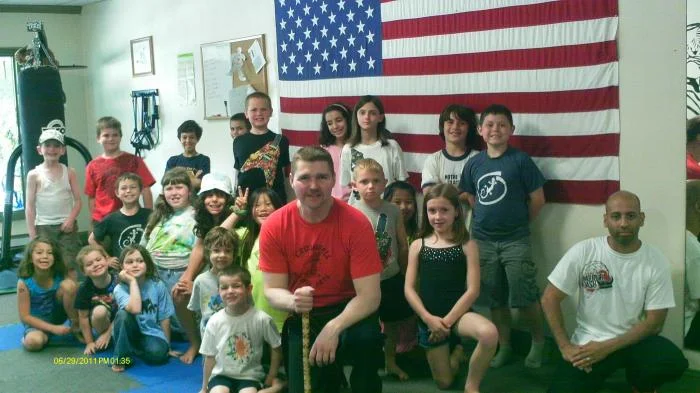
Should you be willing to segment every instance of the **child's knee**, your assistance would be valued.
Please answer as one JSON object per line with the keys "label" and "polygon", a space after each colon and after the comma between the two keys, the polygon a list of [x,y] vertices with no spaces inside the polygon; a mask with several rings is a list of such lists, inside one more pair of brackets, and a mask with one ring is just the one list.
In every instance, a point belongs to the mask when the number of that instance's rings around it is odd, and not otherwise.
{"label": "child's knee", "polygon": [[58,292],[57,290],[57,295],[63,297],[61,296],[70,295],[75,295],[77,291],[78,286],[77,286],[76,282],[70,279],[64,279],[63,281],[62,279]]}
{"label": "child's knee", "polygon": [[441,377],[435,378],[435,380],[437,387],[441,390],[446,390],[450,388],[455,378],[451,378],[447,376],[443,376]]}
{"label": "child's knee", "polygon": [[99,305],[92,309],[91,322],[91,327],[96,328],[102,326],[108,326],[110,322],[110,312],[105,306]]}
{"label": "child's knee", "polygon": [[48,336],[44,333],[40,331],[33,331],[26,334],[22,341],[24,349],[31,352],[38,351],[44,348],[44,347],[48,341]]}
{"label": "child's knee", "polygon": [[484,324],[477,329],[478,339],[479,343],[487,347],[496,347],[498,343],[498,332],[497,328],[493,324],[489,322]]}

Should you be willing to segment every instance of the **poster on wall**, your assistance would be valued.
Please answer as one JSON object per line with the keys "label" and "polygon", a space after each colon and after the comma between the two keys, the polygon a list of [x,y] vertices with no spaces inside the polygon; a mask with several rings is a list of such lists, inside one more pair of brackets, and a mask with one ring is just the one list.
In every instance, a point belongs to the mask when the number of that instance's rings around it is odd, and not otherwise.
{"label": "poster on wall", "polygon": [[178,77],[178,93],[181,104],[188,105],[194,105],[196,102],[196,96],[194,74],[194,53],[185,53],[177,55]]}
{"label": "poster on wall", "polygon": [[687,104],[687,119],[700,115],[700,14],[691,16],[691,8],[689,7],[688,11],[687,38],[686,44],[687,66],[686,90]]}
{"label": "poster on wall", "polygon": [[201,44],[203,85],[204,93],[204,118],[208,120],[227,119],[233,114],[244,111],[245,96],[256,91],[267,93],[267,78],[264,35],[259,35],[244,38]]}

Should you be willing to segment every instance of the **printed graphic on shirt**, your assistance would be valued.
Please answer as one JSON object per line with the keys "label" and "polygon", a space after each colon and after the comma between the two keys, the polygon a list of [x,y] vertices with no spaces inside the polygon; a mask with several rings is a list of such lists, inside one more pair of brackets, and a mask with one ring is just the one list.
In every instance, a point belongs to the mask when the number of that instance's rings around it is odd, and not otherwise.
{"label": "printed graphic on shirt", "polygon": [[454,185],[458,185],[460,180],[460,175],[458,174],[445,174],[444,177],[444,182],[450,184]]}
{"label": "printed graphic on shirt", "polygon": [[479,203],[483,205],[490,205],[495,204],[502,200],[506,196],[508,189],[505,179],[502,176],[502,171],[496,171],[485,174],[478,179],[477,184]]}
{"label": "printed graphic on shirt", "polygon": [[226,354],[228,356],[234,361],[245,364],[249,361],[252,355],[252,351],[251,340],[246,332],[239,332],[241,333],[236,333],[230,336],[227,341],[228,351]]}
{"label": "printed graphic on shirt", "polygon": [[129,246],[139,244],[144,231],[143,232],[142,224],[135,224],[125,228],[120,234],[118,240],[119,248],[123,249]]}
{"label": "printed graphic on shirt", "polygon": [[[212,295],[205,306],[212,311],[211,315],[207,317],[202,321],[205,328],[211,316],[218,311],[224,308],[224,304],[219,294],[215,294],[217,295]],[[201,306],[200,310],[204,310],[206,308]]]}
{"label": "printed graphic on shirt", "polygon": [[314,246],[309,245],[298,247],[295,253],[295,257],[300,260],[306,261],[304,265],[308,267],[303,275],[299,277],[296,287],[300,287],[308,285],[314,287],[321,287],[330,277],[326,274],[322,274],[319,270],[319,265],[322,261],[327,262],[330,258],[330,252],[324,245],[318,244],[312,245]]}
{"label": "printed graphic on shirt", "polygon": [[391,255],[391,248],[392,238],[386,230],[387,222],[388,218],[386,214],[380,213],[377,221],[375,233],[375,238],[377,245],[380,257],[385,268],[387,266],[389,258]]}
{"label": "printed graphic on shirt", "polygon": [[152,299],[146,299],[142,301],[142,313],[147,314],[153,314],[157,313],[158,309],[156,305],[150,300]]}
{"label": "printed graphic on shirt", "polygon": [[93,308],[97,306],[104,306],[110,314],[112,311],[112,305],[114,302],[111,292],[111,294],[93,295],[91,299],[91,304]]}
{"label": "printed graphic on shirt", "polygon": [[582,270],[581,282],[581,286],[584,290],[586,294],[594,294],[597,290],[602,289],[612,288],[614,279],[611,275],[609,270],[605,264],[600,261],[590,261],[585,264]]}

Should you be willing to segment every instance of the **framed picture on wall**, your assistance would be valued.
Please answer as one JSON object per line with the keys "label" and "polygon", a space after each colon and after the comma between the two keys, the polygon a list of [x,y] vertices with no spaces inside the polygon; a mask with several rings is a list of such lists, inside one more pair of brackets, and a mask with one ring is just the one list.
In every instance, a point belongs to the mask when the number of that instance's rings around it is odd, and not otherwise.
{"label": "framed picture on wall", "polygon": [[136,76],[151,75],[155,73],[154,69],[153,50],[153,43],[152,36],[135,39],[130,41],[131,49],[132,76]]}

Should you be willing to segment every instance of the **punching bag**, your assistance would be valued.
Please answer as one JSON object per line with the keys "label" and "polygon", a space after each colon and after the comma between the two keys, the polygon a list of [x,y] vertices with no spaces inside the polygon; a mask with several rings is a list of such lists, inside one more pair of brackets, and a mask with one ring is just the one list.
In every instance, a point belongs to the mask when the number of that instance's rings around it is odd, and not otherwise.
{"label": "punching bag", "polygon": [[[43,161],[36,148],[42,127],[46,127],[49,122],[56,119],[61,120],[65,125],[65,117],[64,106],[65,98],[58,69],[50,66],[27,67],[18,73],[18,99],[20,140],[23,147],[22,151],[23,167],[23,178],[26,178],[28,172]],[[66,163],[66,157],[62,156],[61,162]]]}

